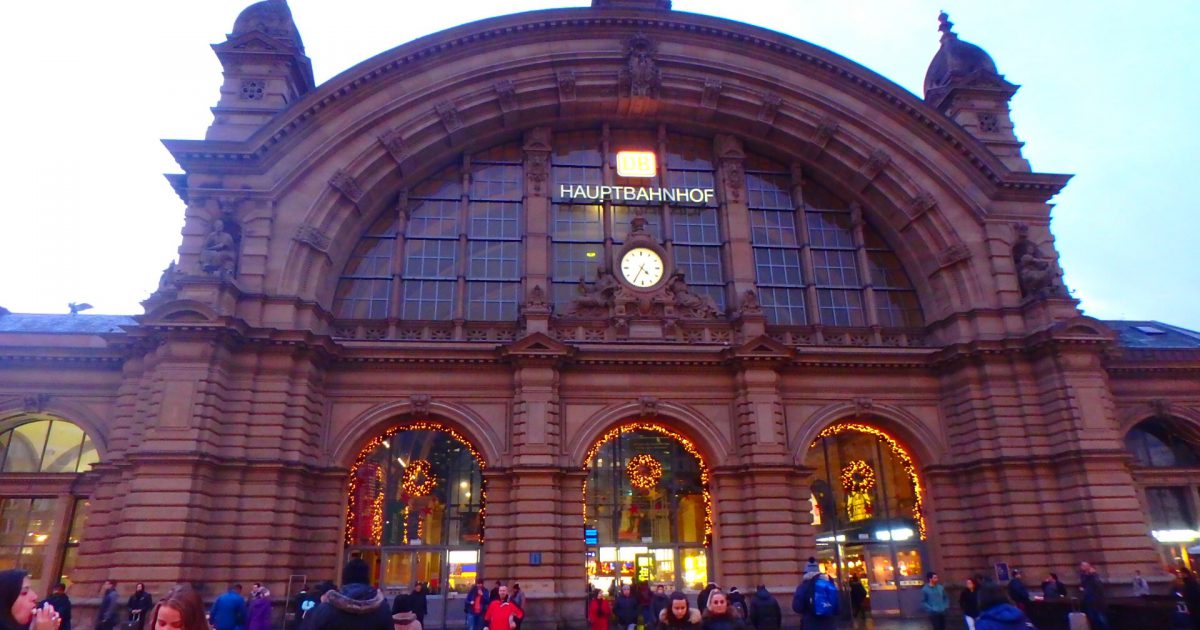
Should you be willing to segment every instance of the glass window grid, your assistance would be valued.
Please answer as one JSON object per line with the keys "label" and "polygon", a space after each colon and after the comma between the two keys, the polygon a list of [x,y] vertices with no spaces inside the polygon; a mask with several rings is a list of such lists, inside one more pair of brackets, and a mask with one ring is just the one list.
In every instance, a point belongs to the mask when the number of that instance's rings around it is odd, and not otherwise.
{"label": "glass window grid", "polygon": [[518,314],[519,282],[490,282],[476,281],[467,283],[467,319],[474,320],[515,320]]}
{"label": "glass window grid", "polygon": [[882,289],[874,289],[877,317],[880,325],[884,327],[916,327],[921,325],[921,314],[915,292],[910,290]]}
{"label": "glass window grid", "polygon": [[865,325],[861,291],[857,290],[833,289],[826,289],[818,288],[817,293],[821,324],[832,326],[861,327]]}
{"label": "glass window grid", "polygon": [[657,242],[662,242],[663,238],[662,223],[662,211],[660,205],[615,205],[609,204],[606,211],[611,220],[610,228],[613,242],[617,244],[624,243],[632,227],[632,221],[634,217],[640,215],[646,219],[645,229]]}
{"label": "glass window grid", "polygon": [[795,206],[790,191],[790,176],[785,172],[775,172],[746,170],[747,205],[752,209],[794,210]]}
{"label": "glass window grid", "polygon": [[[96,460],[96,449],[90,438],[78,425],[62,419],[37,419],[15,426],[0,434],[0,472],[53,473],[74,473],[85,472]],[[9,451],[14,443],[19,443],[16,436],[29,436],[29,460],[21,460]],[[60,444],[53,444],[55,435],[60,438]],[[71,458],[64,460],[64,456]]]}
{"label": "glass window grid", "polygon": [[409,216],[406,232],[406,239],[456,239],[460,233],[459,222],[461,210],[461,200],[416,199]]}
{"label": "glass window grid", "polygon": [[497,280],[520,281],[520,270],[519,257],[520,245],[519,241],[468,241],[468,261],[467,280]]}
{"label": "glass window grid", "polygon": [[[760,304],[769,323],[780,325],[805,325],[808,321],[799,234],[794,203],[790,191],[790,175],[780,170],[758,170],[746,168],[747,201],[750,215],[751,239]],[[748,166],[753,164],[753,160],[747,160]]]}
{"label": "glass window grid", "polygon": [[889,251],[874,250],[868,249],[867,254],[871,272],[872,285],[877,288],[894,289],[912,289],[911,285],[897,256]]}
{"label": "glass window grid", "polygon": [[53,497],[9,498],[0,497],[0,558],[8,558],[15,559],[15,567],[0,566],[0,568],[18,568],[28,571],[32,580],[40,580],[46,555],[49,548],[48,542],[58,526],[55,517],[57,499]]}
{"label": "glass window grid", "polygon": [[347,272],[343,274],[343,278],[370,279],[389,279],[391,275],[391,264],[396,241],[396,237],[380,237],[370,236],[362,239],[347,264]]}
{"label": "glass window grid", "polygon": [[468,239],[512,240],[519,241],[521,237],[521,204],[508,202],[472,201],[468,207]]}
{"label": "glass window grid", "polygon": [[860,289],[862,285],[858,272],[857,257],[857,252],[853,250],[828,250],[814,249],[812,253],[815,284],[820,288],[831,288]]}
{"label": "glass window grid", "polygon": [[674,243],[688,245],[721,245],[718,223],[718,216],[716,208],[672,207],[671,212]]}
{"label": "glass window grid", "polygon": [[1197,524],[1193,518],[1188,501],[1190,488],[1182,486],[1180,487],[1149,487],[1145,489],[1150,516],[1151,525],[1152,529],[1193,529]]}
{"label": "glass window grid", "polygon": [[443,320],[453,318],[454,295],[456,288],[456,281],[438,281],[409,279],[402,282],[401,318],[409,320]]}
{"label": "glass window grid", "polygon": [[404,279],[428,279],[451,280],[456,278],[457,272],[458,240],[414,239],[406,243]]}
{"label": "glass window grid", "polygon": [[790,210],[786,211],[763,210],[751,209],[750,214],[751,240],[753,246],[760,247],[782,247],[799,248],[798,233],[796,221],[796,213]]}
{"label": "glass window grid", "polygon": [[493,162],[473,162],[471,173],[471,189],[470,197],[472,201],[511,201],[520,202],[524,192],[520,164]]}
{"label": "glass window grid", "polygon": [[768,321],[775,324],[784,325],[807,325],[807,316],[805,296],[805,290],[801,287],[782,287],[760,287],[759,294],[760,304]]}
{"label": "glass window grid", "polygon": [[855,249],[850,213],[834,211],[818,211],[808,210],[806,214],[808,229],[809,244],[814,248],[825,249]]}
{"label": "glass window grid", "polygon": [[593,204],[552,204],[552,241],[557,242],[575,242],[602,243],[604,234],[602,206]]}

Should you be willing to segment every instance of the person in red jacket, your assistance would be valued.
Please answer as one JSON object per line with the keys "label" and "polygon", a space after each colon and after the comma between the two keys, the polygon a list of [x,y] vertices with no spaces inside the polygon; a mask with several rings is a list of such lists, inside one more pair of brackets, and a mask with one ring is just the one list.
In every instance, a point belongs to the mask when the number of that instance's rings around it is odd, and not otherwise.
{"label": "person in red jacket", "polygon": [[489,630],[515,630],[516,626],[515,620],[523,618],[524,612],[509,600],[507,585],[499,585],[498,590],[498,597],[489,602],[483,621]]}
{"label": "person in red jacket", "polygon": [[591,596],[588,601],[587,614],[587,618],[589,625],[589,630],[609,630],[612,609],[610,604],[599,589],[592,589]]}

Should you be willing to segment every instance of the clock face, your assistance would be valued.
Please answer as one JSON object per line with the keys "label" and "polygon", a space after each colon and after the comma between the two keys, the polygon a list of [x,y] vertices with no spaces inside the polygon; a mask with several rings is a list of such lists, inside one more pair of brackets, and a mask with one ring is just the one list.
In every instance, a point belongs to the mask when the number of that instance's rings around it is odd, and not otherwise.
{"label": "clock face", "polygon": [[662,279],[664,272],[664,264],[658,253],[651,249],[642,247],[630,249],[622,258],[620,265],[622,274],[625,280],[634,286],[642,288],[650,287],[656,284]]}

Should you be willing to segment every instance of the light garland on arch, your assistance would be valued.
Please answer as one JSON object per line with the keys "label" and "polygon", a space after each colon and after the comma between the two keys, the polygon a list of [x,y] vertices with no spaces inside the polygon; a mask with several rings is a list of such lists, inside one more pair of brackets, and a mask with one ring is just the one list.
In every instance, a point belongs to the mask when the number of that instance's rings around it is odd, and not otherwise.
{"label": "light garland on arch", "polygon": [[653,456],[646,454],[640,454],[630,459],[626,471],[632,486],[641,489],[650,489],[657,485],[663,476],[663,467]]}
{"label": "light garland on arch", "polygon": [[[624,433],[641,430],[658,433],[674,440],[688,453],[697,459],[700,470],[705,514],[704,529],[704,546],[710,545],[713,528],[713,517],[711,496],[709,488],[709,469],[703,456],[693,442],[685,436],[662,425],[646,422],[629,422],[615,427],[606,432],[593,443],[586,455],[584,462],[584,471],[589,470],[592,461],[603,445]],[[585,524],[588,520],[587,491],[587,478],[582,485],[584,498],[582,511]]]}
{"label": "light garland on arch", "polygon": [[[349,496],[345,516],[345,533],[344,538],[347,545],[354,545],[354,517],[359,512],[358,491],[360,485],[359,470],[373,451],[385,441],[403,431],[434,431],[444,433],[462,445],[474,457],[482,473],[487,464],[486,460],[467,438],[454,428],[435,421],[418,421],[410,423],[395,425],[383,433],[370,439],[361,449],[350,469],[348,492]],[[481,479],[480,496],[480,543],[483,543],[485,529],[487,496],[485,479]],[[379,545],[382,541],[382,505],[379,505],[378,518],[373,518],[370,544]],[[377,497],[375,502],[379,502],[381,498]]]}
{"label": "light garland on arch", "polygon": [[922,487],[915,463],[905,447],[888,433],[873,426],[855,422],[839,422],[825,428],[815,437],[810,446],[816,446],[820,439],[831,437],[847,432],[863,433],[874,437],[887,445],[892,453],[900,462],[913,487],[915,500],[912,513],[918,527],[919,539],[926,540],[927,532],[923,506],[924,499]]}

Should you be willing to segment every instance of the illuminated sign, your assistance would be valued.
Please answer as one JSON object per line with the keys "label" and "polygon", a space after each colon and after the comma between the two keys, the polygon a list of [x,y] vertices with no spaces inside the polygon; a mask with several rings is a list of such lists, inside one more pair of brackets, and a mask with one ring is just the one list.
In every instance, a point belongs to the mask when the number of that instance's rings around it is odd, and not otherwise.
{"label": "illuminated sign", "polygon": [[651,178],[656,175],[656,157],[654,153],[649,151],[619,151],[616,156],[617,175],[624,177]]}
{"label": "illuminated sign", "polygon": [[714,188],[655,188],[595,185],[574,185],[562,184],[559,188],[559,197],[565,200],[599,202],[605,201],[630,202],[640,201],[703,204],[707,205],[712,203],[715,197]]}

